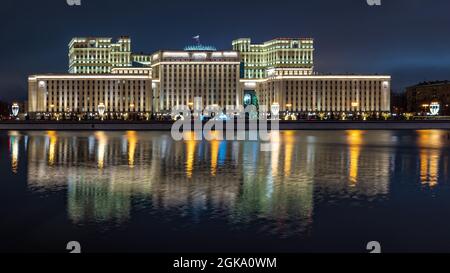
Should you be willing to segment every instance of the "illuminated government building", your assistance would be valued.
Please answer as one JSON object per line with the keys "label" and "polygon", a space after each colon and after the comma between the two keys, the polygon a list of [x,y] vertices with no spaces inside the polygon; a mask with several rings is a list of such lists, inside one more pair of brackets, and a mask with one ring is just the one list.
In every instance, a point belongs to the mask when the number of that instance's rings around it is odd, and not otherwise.
{"label": "illuminated government building", "polygon": [[218,51],[214,47],[197,45],[187,47],[183,50],[162,50],[152,54],[133,54],[131,50],[131,38],[121,36],[115,43],[112,38],[74,38],[69,44],[69,74],[33,75],[29,77],[29,112],[31,116],[79,114],[98,116],[98,112],[104,113],[106,118],[131,113],[143,115],[170,113],[173,107],[187,105],[191,108],[204,108],[208,106],[217,106],[224,109],[228,106],[246,106],[250,104],[264,106],[271,110],[275,108],[286,115],[301,114],[317,115],[321,113],[332,113],[338,115],[349,113],[375,113],[390,112],[390,99],[391,77],[375,75],[319,75],[314,70],[314,40],[307,38],[296,39],[290,38],[279,38],[260,44],[253,44],[249,38],[238,39],[232,42],[232,50]]}
{"label": "illuminated government building", "polygon": [[[240,105],[241,101],[242,95],[239,91],[240,81],[240,62],[239,53],[235,51],[204,51],[186,50],[184,51],[161,51],[154,54],[152,58],[152,81],[154,82],[155,106],[156,111],[169,112],[174,107],[178,105],[188,105],[202,108],[207,105],[218,105],[222,107]],[[195,98],[201,98],[200,102]],[[200,103],[203,105],[193,105]]]}

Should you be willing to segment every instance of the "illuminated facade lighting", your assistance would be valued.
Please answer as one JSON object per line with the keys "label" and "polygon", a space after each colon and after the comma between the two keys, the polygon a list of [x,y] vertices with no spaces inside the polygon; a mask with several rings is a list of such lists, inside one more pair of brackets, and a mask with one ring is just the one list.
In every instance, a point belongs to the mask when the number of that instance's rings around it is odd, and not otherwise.
{"label": "illuminated facade lighting", "polygon": [[37,75],[29,77],[29,97],[28,110],[32,113],[90,113],[99,114],[99,104],[104,104],[106,114],[116,113],[126,117],[130,113],[170,113],[174,107],[185,105],[201,110],[208,105],[217,105],[222,109],[231,106],[258,104],[272,110],[276,107],[277,113],[289,112],[292,117],[299,113],[316,114],[324,113],[369,112],[390,112],[390,93],[391,77],[375,75],[319,75],[313,73],[314,63],[314,40],[306,38],[279,38],[260,44],[252,44],[250,39],[239,39],[232,42],[233,50],[219,51],[212,47],[194,46],[182,51],[171,50],[159,51],[153,54],[131,54],[131,40],[124,36],[114,43],[111,38],[73,38],[69,45],[69,75]]}
{"label": "illuminated facade lighting", "polygon": [[87,37],[85,38],[73,38],[69,44],[69,73],[76,74],[103,74],[110,73],[112,68],[119,67],[132,67],[131,46],[131,39],[127,37],[120,37],[115,44],[112,40],[112,38]]}
{"label": "illuminated facade lighting", "polygon": [[287,111],[301,113],[326,112],[340,113],[345,112],[390,112],[390,76],[339,75],[327,76],[314,75],[312,76],[281,76],[269,78],[254,82],[255,88],[250,88],[249,81],[245,81],[241,84],[244,93],[248,90],[255,90],[259,100],[259,105],[264,105],[269,109],[273,101],[279,102],[281,112]]}
{"label": "illuminated facade lighting", "polygon": [[67,75],[42,75],[30,76],[28,80],[29,87],[28,94],[28,112],[33,113],[65,114],[67,113],[97,114],[100,112],[99,105],[104,105],[106,113],[125,113],[132,112],[147,113],[152,111],[152,86],[151,77],[147,75],[79,75],[65,74]]}
{"label": "illuminated facade lighting", "polygon": [[295,68],[297,72],[301,71],[302,75],[310,75],[313,73],[314,61],[314,43],[313,39],[303,38],[296,39],[292,38],[280,38],[269,41],[262,44],[252,44],[250,38],[244,38],[233,41],[232,44],[233,50],[240,52],[245,72],[244,79],[256,79],[265,78],[270,75],[271,71],[269,68]]}

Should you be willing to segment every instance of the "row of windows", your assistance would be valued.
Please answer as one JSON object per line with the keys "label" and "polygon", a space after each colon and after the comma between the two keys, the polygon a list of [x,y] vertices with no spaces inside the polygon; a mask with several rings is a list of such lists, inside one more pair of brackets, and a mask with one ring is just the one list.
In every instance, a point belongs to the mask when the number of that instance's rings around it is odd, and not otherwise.
{"label": "row of windows", "polygon": [[203,80],[214,81],[226,81],[233,80],[237,81],[237,74],[228,73],[227,74],[223,74],[223,77],[218,78],[214,77],[208,77],[208,75],[201,76],[197,75],[186,74],[178,75],[175,77],[170,77],[170,75],[165,77],[164,78],[165,81],[175,81],[173,82],[180,81],[199,81]]}
{"label": "row of windows", "polygon": [[49,86],[48,90],[52,91],[54,90],[74,92],[78,90],[93,90],[91,91],[99,90],[104,89],[102,90],[111,89],[137,89],[138,91],[142,88],[145,88],[145,85],[142,85],[138,83],[138,84],[134,85],[134,84],[122,86],[120,85],[109,85],[111,86],[103,85],[99,86],[99,85],[94,86],[88,85],[71,86],[67,86],[61,85],[62,86],[57,85],[53,86]]}
{"label": "row of windows", "polygon": [[200,87],[205,86],[203,87],[212,86],[219,86],[223,85],[228,86],[237,86],[237,85],[236,81],[219,81],[221,82],[213,81],[206,82],[194,81],[191,80],[187,81],[183,81],[177,82],[179,81],[173,82],[169,81],[165,81],[165,86],[169,87],[172,86],[179,86],[179,87],[183,86],[185,87],[189,85],[190,86],[198,86]]}
{"label": "row of windows", "polygon": [[109,81],[103,80],[104,81],[99,80],[91,81],[87,80],[83,81],[79,81],[61,80],[57,81],[53,80],[46,81],[49,86],[70,85],[75,86],[76,84],[79,86],[89,85],[90,86],[95,86],[101,84],[105,85],[106,84],[113,84],[117,83],[128,84],[141,84],[139,83],[145,84],[145,81],[139,80],[113,80]]}
{"label": "row of windows", "polygon": [[[285,88],[289,90],[292,89],[296,90],[313,89],[317,89],[322,90],[322,89],[339,91],[345,89],[354,89],[371,91],[374,89],[381,90],[382,86],[382,82],[377,81],[375,82],[370,81],[366,82],[348,82],[330,81],[316,82],[308,81],[294,82],[286,81]],[[275,83],[271,82],[268,85],[261,87],[266,90],[275,88]]]}
{"label": "row of windows", "polygon": [[201,71],[202,67],[204,70],[209,69],[209,70],[228,69],[234,70],[238,69],[237,65],[231,64],[189,64],[185,65],[173,64],[168,64],[163,66],[163,68],[167,70],[168,69],[172,69],[177,70],[175,69],[181,70],[182,68],[185,70],[190,70],[200,69]]}

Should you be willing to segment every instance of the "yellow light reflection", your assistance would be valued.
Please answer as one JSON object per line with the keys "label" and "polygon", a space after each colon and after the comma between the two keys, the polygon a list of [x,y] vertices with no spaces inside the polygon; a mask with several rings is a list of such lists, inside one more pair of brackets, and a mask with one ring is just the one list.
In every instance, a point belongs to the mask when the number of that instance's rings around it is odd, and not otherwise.
{"label": "yellow light reflection", "polygon": [[351,131],[347,131],[347,143],[349,146],[350,159],[349,166],[349,170],[350,186],[356,186],[358,182],[359,162],[359,160],[361,152],[361,146],[363,143],[363,134],[364,132],[360,130],[353,130]]}
{"label": "yellow light reflection", "polygon": [[279,151],[280,153],[280,132],[278,131],[272,131],[271,133],[270,131],[271,159],[271,175],[275,177],[278,173]]}
{"label": "yellow light reflection", "polygon": [[419,136],[418,138],[418,142],[420,149],[420,177],[422,185],[428,185],[432,188],[438,184],[439,172],[439,163],[441,154],[440,149],[444,145],[443,141],[444,137],[445,137],[441,131],[431,130],[421,130],[417,132]]}
{"label": "yellow light reflection", "polygon": [[107,138],[106,134],[103,132],[97,132],[96,131],[95,136],[98,142],[97,155],[97,164],[99,169],[103,169],[104,165],[104,159],[106,150],[107,142],[108,141]]}
{"label": "yellow light reflection", "polygon": [[128,142],[128,163],[130,167],[134,167],[135,161],[135,152],[138,139],[136,131],[127,131],[127,134],[126,134]]}
{"label": "yellow light reflection", "polygon": [[[219,151],[220,141],[216,140],[212,140],[211,142],[210,140],[211,150],[211,174],[212,176],[216,176],[218,160],[218,155]],[[216,134],[216,132],[211,132],[212,134]],[[216,137],[215,139],[217,139]]]}
{"label": "yellow light reflection", "polygon": [[186,174],[188,178],[192,178],[193,170],[194,170],[195,152],[197,143],[195,140],[195,133],[191,132],[192,135],[190,135],[184,139],[186,139]]}
{"label": "yellow light reflection", "polygon": [[49,131],[47,132],[47,136],[50,140],[49,139],[49,143],[48,162],[50,166],[54,165],[55,161],[56,153],[57,135],[56,131]]}
{"label": "yellow light reflection", "polygon": [[283,135],[283,141],[285,144],[285,154],[284,171],[286,176],[289,176],[291,172],[292,166],[292,160],[294,147],[295,139],[294,135],[295,135],[294,131],[285,131]]}

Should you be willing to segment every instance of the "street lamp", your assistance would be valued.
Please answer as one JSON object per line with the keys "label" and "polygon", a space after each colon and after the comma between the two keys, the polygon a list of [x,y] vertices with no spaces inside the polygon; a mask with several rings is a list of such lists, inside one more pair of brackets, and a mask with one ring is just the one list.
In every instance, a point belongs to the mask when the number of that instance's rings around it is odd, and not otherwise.
{"label": "street lamp", "polygon": [[104,104],[105,103],[100,103],[97,108],[97,110],[99,114],[100,115],[102,120],[103,120],[103,118],[106,108]]}
{"label": "street lamp", "polygon": [[16,103],[15,102],[12,106],[12,114],[16,119],[19,113],[20,108],[18,104]]}

